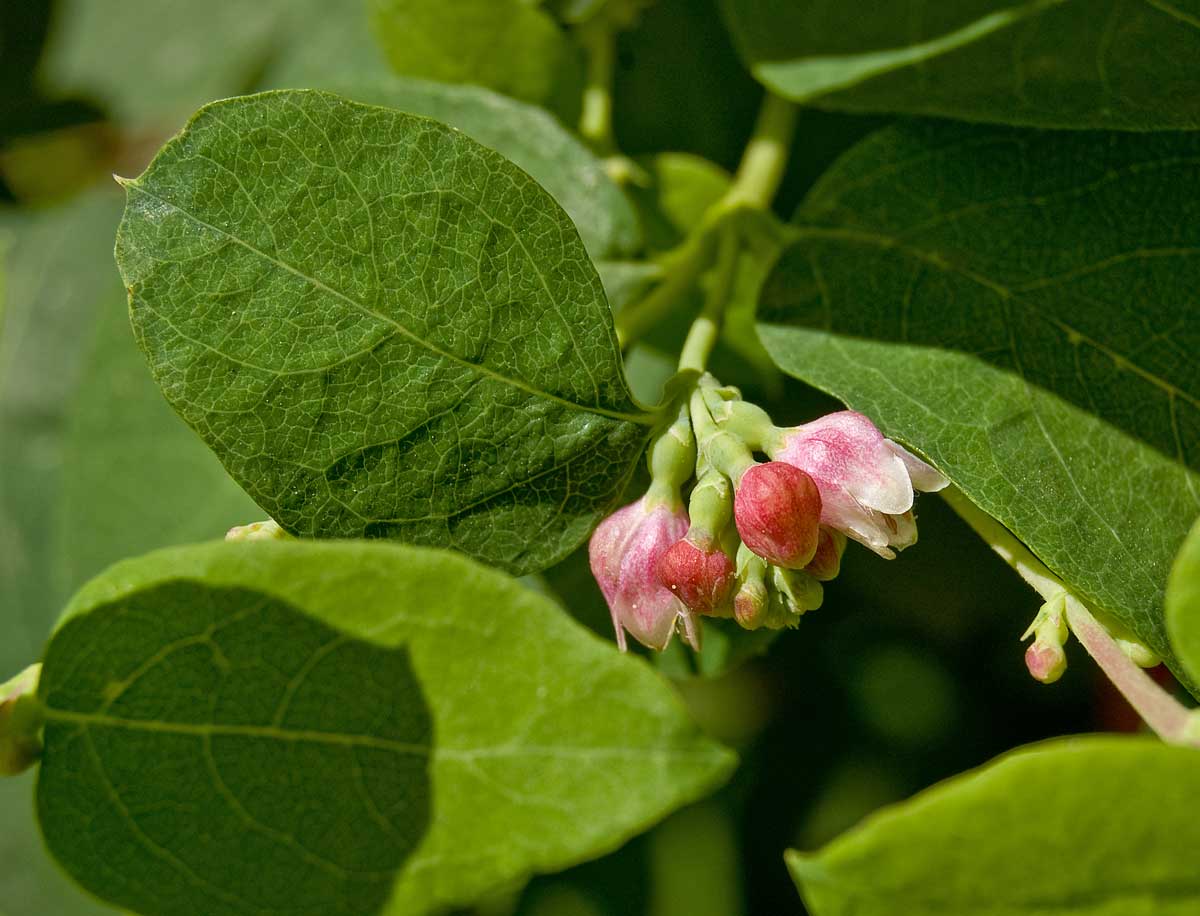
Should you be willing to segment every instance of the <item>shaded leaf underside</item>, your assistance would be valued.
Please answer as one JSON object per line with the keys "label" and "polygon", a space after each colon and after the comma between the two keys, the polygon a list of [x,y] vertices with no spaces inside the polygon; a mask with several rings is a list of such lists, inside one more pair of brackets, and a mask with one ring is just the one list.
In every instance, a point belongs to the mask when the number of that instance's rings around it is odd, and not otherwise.
{"label": "shaded leaf underside", "polygon": [[872,415],[888,432],[922,449],[970,498],[1013,530],[1053,570],[1170,660],[1161,609],[1167,571],[1180,541],[1200,507],[1200,491],[1194,471],[1200,461],[1200,366],[1188,355],[1200,351],[1195,291],[1200,283],[1199,137],[1192,135],[1047,135],[942,125],[916,125],[883,131],[848,154],[814,190],[797,216],[802,239],[783,256],[763,291],[759,332],[780,366]]}

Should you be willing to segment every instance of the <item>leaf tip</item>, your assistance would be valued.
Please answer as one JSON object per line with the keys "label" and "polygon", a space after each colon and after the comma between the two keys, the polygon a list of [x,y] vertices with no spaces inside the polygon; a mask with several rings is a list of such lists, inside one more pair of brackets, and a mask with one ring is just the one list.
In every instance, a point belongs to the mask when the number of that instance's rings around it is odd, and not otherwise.
{"label": "leaf tip", "polygon": [[128,189],[136,184],[136,179],[128,178],[119,175],[114,172],[112,176],[116,183],[125,189]]}

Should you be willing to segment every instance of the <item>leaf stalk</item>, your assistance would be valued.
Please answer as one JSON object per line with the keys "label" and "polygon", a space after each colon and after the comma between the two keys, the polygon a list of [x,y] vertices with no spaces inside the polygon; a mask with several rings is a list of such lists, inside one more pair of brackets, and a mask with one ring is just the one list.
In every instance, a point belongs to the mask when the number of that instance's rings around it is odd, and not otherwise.
{"label": "leaf stalk", "polygon": [[1098,666],[1150,728],[1167,743],[1200,747],[1200,730],[1196,712],[1182,705],[1130,659],[1112,636],[1071,589],[1039,560],[1002,524],[975,505],[956,487],[952,485],[941,492],[942,496],[951,507],[1018,575],[1048,602],[1065,596],[1067,623],[1073,633]]}

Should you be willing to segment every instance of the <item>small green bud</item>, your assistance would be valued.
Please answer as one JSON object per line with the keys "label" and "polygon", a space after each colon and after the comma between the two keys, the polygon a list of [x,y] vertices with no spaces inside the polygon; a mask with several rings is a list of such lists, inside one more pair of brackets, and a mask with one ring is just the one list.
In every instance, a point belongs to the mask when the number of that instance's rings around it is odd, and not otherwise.
{"label": "small green bud", "polygon": [[1117,637],[1115,641],[1125,655],[1137,666],[1143,668],[1152,668],[1161,664],[1161,659],[1147,646],[1136,639]]}
{"label": "small green bud", "polygon": [[819,608],[823,600],[823,588],[820,582],[804,571],[773,567],[771,577],[772,590],[771,611],[771,619],[767,625],[773,627],[796,626],[801,616],[808,611]]}
{"label": "small green bud", "polygon": [[770,612],[770,598],[766,579],[769,567],[767,563],[742,543],[737,550],[737,589],[735,594],[733,616],[744,629],[753,630],[763,627]]}

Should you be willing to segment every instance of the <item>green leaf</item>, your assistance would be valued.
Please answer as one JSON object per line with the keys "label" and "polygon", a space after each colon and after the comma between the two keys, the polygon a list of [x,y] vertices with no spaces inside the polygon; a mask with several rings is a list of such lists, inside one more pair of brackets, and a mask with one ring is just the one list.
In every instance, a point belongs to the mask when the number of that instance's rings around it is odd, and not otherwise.
{"label": "green leaf", "polygon": [[108,105],[118,121],[159,129],[170,129],[205,102],[257,88],[259,77],[280,58],[335,59],[342,63],[342,72],[364,70],[385,71],[385,62],[368,33],[364,0],[225,0],[211,5],[188,0],[64,0],[55,11],[53,31],[42,67],[41,79],[54,91],[97,97]]}
{"label": "green leaf", "polygon": [[372,27],[394,70],[402,75],[447,82],[478,85],[553,110],[571,124],[578,109],[582,82],[581,58],[577,48],[548,14],[526,0],[456,0],[452,4],[439,0],[368,0]]}
{"label": "green leaf", "polygon": [[980,0],[941,4],[904,0],[875,6],[867,16],[859,6],[831,0],[723,0],[725,16],[744,60],[762,84],[795,101],[851,112],[895,112],[1044,127],[1144,130],[1200,128],[1200,73],[1193,63],[1200,55],[1200,1],[1192,0]]}
{"label": "green leaf", "polygon": [[1195,855],[1200,846],[1200,823],[1195,816],[1195,801],[1200,795],[1200,757],[1194,749],[1166,746],[1152,739],[1098,736],[1053,741],[1022,749],[874,815],[815,854],[788,853],[787,862],[813,916],[944,916],[948,913],[997,916],[1185,916],[1200,911],[1200,882],[1196,881]]}
{"label": "green leaf", "polygon": [[[0,331],[0,523],[0,677],[10,676],[37,658],[66,598],[85,580],[119,558],[164,545],[217,535],[232,524],[262,516],[209,452],[163,402],[133,339],[110,241],[122,211],[119,194],[95,194],[65,206],[13,221],[7,261],[6,306]],[[102,912],[102,908],[78,892],[50,862],[40,842],[30,803],[32,777],[0,782],[0,891],[6,916],[72,916]]]}
{"label": "green leaf", "polygon": [[631,255],[641,243],[637,214],[622,192],[608,176],[602,161],[543,109],[477,87],[452,85],[384,75],[349,79],[332,74],[323,78],[315,70],[276,88],[320,88],[359,102],[378,105],[432,118],[460,130],[483,145],[498,152],[525,171],[546,190],[570,216],[594,261]]}
{"label": "green leaf", "polygon": [[1200,519],[1193,526],[1176,558],[1168,580],[1165,602],[1166,623],[1171,645],[1183,667],[1195,682],[1200,682]]}
{"label": "green leaf", "polygon": [[655,419],[636,404],[627,389],[604,290],[569,219],[544,190],[504,158],[440,123],[315,92],[279,92],[216,103],[204,109],[128,189],[128,206],[117,240],[117,259],[131,293],[131,317],[153,373],[168,399],[264,510],[293,534],[326,537],[387,537],[456,548],[516,573],[546,567],[570,552],[612,507],[644,449]]}
{"label": "green leaf", "polygon": [[163,551],[120,564],[85,587],[74,599],[47,652],[40,690],[47,718],[37,806],[48,846],[75,878],[106,899],[150,916],[289,912],[413,914],[463,904],[536,871],[554,870],[609,850],[671,810],[711,790],[730,770],[733,756],[697,733],[671,690],[642,663],[621,655],[568,619],[554,604],[516,582],[451,553],[381,543],[214,543]]}
{"label": "green leaf", "polygon": [[796,214],[801,236],[776,265],[760,296],[760,337],[780,367],[869,415],[888,434],[920,449],[980,507],[998,519],[1090,603],[1115,617],[1181,673],[1170,652],[1161,611],[1169,566],[1200,504],[1200,364],[1186,356],[1200,350],[1200,315],[1193,305],[1200,278],[1200,134],[1046,134],[925,124],[883,130],[844,156]]}

